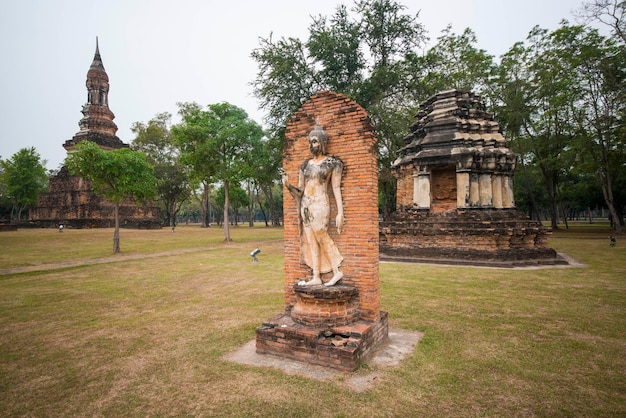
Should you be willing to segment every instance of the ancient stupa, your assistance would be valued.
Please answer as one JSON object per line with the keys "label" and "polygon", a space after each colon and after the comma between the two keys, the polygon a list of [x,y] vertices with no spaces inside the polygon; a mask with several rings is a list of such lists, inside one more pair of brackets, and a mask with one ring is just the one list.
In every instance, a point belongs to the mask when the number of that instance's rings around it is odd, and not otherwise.
{"label": "ancient stupa", "polygon": [[565,263],[547,243],[549,232],[540,222],[532,221],[515,207],[513,192],[513,178],[517,157],[508,147],[499,125],[485,108],[478,95],[467,91],[449,90],[437,94],[423,102],[398,157],[392,168],[397,180],[397,211],[380,224],[380,243],[381,259],[426,262],[436,262],[501,266]]}
{"label": "ancient stupa", "polygon": [[[37,208],[32,212],[31,220],[43,227],[57,227],[61,225],[72,228],[114,227],[114,204],[106,199],[93,193],[90,182],[79,177],[71,176],[66,166],[63,166],[57,175],[49,178],[49,191],[39,195]],[[83,116],[78,123],[80,130],[62,145],[68,153],[72,152],[80,141],[90,141],[96,143],[102,150],[111,150],[129,147],[116,136],[117,126],[113,121],[115,117],[108,105],[109,79],[102,62],[97,39],[94,58],[87,73],[87,103],[83,105],[82,112]],[[119,210],[120,226],[135,228],[160,228],[160,209],[152,204],[138,205],[130,199],[121,204]]]}

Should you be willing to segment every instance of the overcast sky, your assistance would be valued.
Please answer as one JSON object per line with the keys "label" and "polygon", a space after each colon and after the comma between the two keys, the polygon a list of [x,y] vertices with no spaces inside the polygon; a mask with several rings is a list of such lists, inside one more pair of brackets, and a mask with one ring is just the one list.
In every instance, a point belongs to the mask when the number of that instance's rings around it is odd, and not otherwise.
{"label": "overcast sky", "polygon": [[[353,5],[352,0],[230,0],[5,0],[0,15],[0,158],[7,159],[20,149],[34,146],[50,168],[58,168],[66,156],[62,144],[77,132],[82,106],[86,101],[86,75],[94,55],[97,35],[102,60],[110,81],[109,106],[114,113],[120,139],[129,144],[134,138],[130,128],[135,121],[148,122],[155,114],[167,111],[176,116],[176,102],[195,102],[204,105],[226,101],[246,110],[251,118],[261,124],[264,115],[252,93],[251,85],[258,68],[250,56],[251,51],[259,46],[259,39],[273,33],[274,40],[284,36],[307,40],[311,16],[333,14],[338,4]],[[420,13],[419,20],[425,27],[431,40],[435,40],[449,23],[457,34],[469,26],[478,36],[478,47],[497,57],[508,50],[515,42],[523,40],[535,25],[554,30],[563,18],[575,22],[572,12],[580,7],[584,0],[403,0],[411,14]]]}

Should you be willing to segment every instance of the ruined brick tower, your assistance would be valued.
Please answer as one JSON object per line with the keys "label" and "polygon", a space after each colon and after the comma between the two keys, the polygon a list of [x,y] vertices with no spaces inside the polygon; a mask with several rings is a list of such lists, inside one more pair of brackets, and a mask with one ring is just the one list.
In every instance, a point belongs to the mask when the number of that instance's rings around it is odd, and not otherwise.
{"label": "ruined brick tower", "polygon": [[548,231],[538,222],[532,221],[515,209],[512,180],[518,156],[509,149],[497,123],[476,94],[456,89],[438,93],[421,104],[419,113],[392,169],[397,179],[397,212],[380,224],[380,243],[381,259],[396,260],[508,266],[538,264],[560,264],[565,262],[547,244]]}
{"label": "ruined brick tower", "polygon": [[96,39],[96,49],[92,64],[88,70],[86,84],[88,94],[87,101],[82,110],[83,117],[79,122],[79,132],[75,134],[73,138],[65,142],[63,146],[68,152],[72,152],[78,143],[85,140],[96,143],[101,149],[108,150],[129,147],[116,136],[117,126],[113,121],[115,116],[108,106],[109,79],[102,62],[99,50],[98,42]]}
{"label": "ruined brick tower", "polygon": [[[64,165],[58,174],[50,178],[48,192],[39,194],[38,206],[32,213],[32,220],[42,227],[57,227],[60,223],[67,227],[81,228],[90,227],[114,227],[114,204],[103,197],[95,195],[92,191],[90,182],[78,177],[72,176]],[[113,121],[115,116],[108,106],[109,79],[103,65],[99,50],[97,38],[94,58],[87,73],[87,103],[83,105],[82,112],[83,116],[78,123],[80,130],[62,145],[68,153],[73,152],[77,144],[83,141],[95,142],[102,150],[111,150],[129,147],[116,136],[117,126]],[[131,200],[127,200],[120,205],[120,225],[124,227],[139,228],[160,228],[160,209],[149,203],[142,207]]]}

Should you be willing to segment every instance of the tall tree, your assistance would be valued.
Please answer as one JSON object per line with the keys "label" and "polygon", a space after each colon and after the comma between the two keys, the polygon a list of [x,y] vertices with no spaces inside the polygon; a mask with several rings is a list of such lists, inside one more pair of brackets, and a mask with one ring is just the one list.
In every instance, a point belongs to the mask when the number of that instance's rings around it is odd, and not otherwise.
{"label": "tall tree", "polygon": [[552,227],[556,229],[560,211],[557,206],[566,202],[560,196],[572,194],[564,189],[574,187],[576,183],[568,179],[573,169],[596,176],[617,231],[620,232],[623,215],[619,203],[619,179],[625,177],[625,143],[623,138],[626,90],[626,57],[624,48],[611,39],[600,36],[596,30],[586,26],[573,26],[563,21],[561,26],[553,32],[537,28],[532,31],[526,44],[517,44],[503,57],[501,65],[500,94],[503,106],[496,111],[506,131],[513,140],[513,149],[520,153],[522,166],[527,163],[536,165],[540,169],[549,198]]}
{"label": "tall tree", "polygon": [[180,158],[183,164],[190,169],[190,177],[193,184],[199,184],[202,190],[200,196],[201,221],[202,227],[209,227],[210,223],[209,217],[210,211],[210,196],[215,169],[211,165],[212,163],[208,141],[209,136],[208,125],[204,120],[205,116],[202,106],[194,102],[187,102],[183,103],[177,103],[179,115],[184,119],[180,124],[171,127],[171,133],[175,144],[181,153]]}
{"label": "tall tree", "polygon": [[154,166],[155,176],[159,179],[157,190],[165,218],[171,227],[176,226],[176,217],[183,204],[191,196],[191,187],[190,178],[187,168],[180,162],[180,153],[173,141],[170,133],[171,115],[166,112],[158,114],[147,123],[135,122],[131,129],[136,136],[132,144],[133,149],[145,153],[149,162]]}
{"label": "tall tree", "polygon": [[46,189],[48,180],[45,167],[45,160],[42,160],[39,154],[34,147],[21,149],[8,160],[2,162],[3,176],[6,189],[6,198],[12,203],[11,218],[12,221],[21,221],[24,210],[37,204],[38,194]]}
{"label": "tall tree", "polygon": [[576,12],[577,16],[585,22],[598,22],[611,28],[615,37],[621,40],[622,43],[626,43],[626,1],[622,0],[594,0],[583,4]]}
{"label": "tall tree", "polygon": [[115,227],[113,241],[113,253],[120,253],[119,216],[119,205],[127,199],[132,198],[136,201],[143,201],[154,198],[157,193],[156,186],[157,180],[154,176],[152,166],[147,162],[146,157],[143,153],[125,148],[108,151],[101,150],[94,142],[84,141],[78,144],[75,151],[69,154],[65,161],[70,173],[90,181],[94,192],[105,197],[114,204]]}
{"label": "tall tree", "polygon": [[[267,138],[263,138],[258,144],[253,147],[253,157],[250,163],[248,177],[254,184],[254,189],[258,188],[263,196],[273,226],[280,226],[281,211],[276,208],[283,205],[277,205],[277,189],[276,185],[280,183],[280,167],[282,163],[282,147],[279,143],[279,136],[275,134]],[[263,211],[263,203],[258,192],[256,194],[257,200],[260,207]],[[279,187],[279,193],[282,193],[282,187]]]}
{"label": "tall tree", "polygon": [[329,18],[321,15],[315,18],[309,28],[310,35],[305,45],[312,61],[319,69],[313,76],[316,82],[313,86],[326,86],[330,89],[352,95],[356,93],[354,89],[363,81],[363,71],[366,65],[361,45],[361,35],[358,23],[350,19],[346,6],[339,4],[334,15]]}
{"label": "tall tree", "polygon": [[520,154],[521,161],[538,165],[549,198],[552,228],[558,228],[559,210],[559,193],[561,180],[574,161],[575,155],[572,151],[572,145],[576,132],[576,122],[575,104],[579,96],[576,87],[576,81],[573,74],[562,69],[567,65],[564,55],[568,53],[569,47],[547,30],[536,27],[531,32],[525,44],[521,43],[516,44],[503,56],[499,70],[499,94],[502,104],[497,110],[498,118],[502,121],[508,136],[512,141],[512,149]]}
{"label": "tall tree", "polygon": [[418,22],[418,15],[413,16],[405,13],[406,7],[393,0],[374,0],[370,1],[354,1],[351,16],[345,6],[338,6],[334,15],[330,17],[315,17],[309,29],[309,38],[305,42],[293,38],[273,40],[271,35],[260,41],[260,46],[251,53],[258,65],[257,76],[253,83],[255,96],[260,100],[260,106],[268,112],[267,121],[271,137],[275,135],[281,138],[289,117],[310,97],[321,90],[332,90],[347,95],[366,109],[376,127],[380,154],[379,162],[381,169],[381,190],[386,191],[381,198],[383,211],[388,212],[394,204],[395,181],[389,173],[389,168],[412,120],[419,102],[425,98],[420,90],[421,74],[418,66],[423,63],[416,58],[425,39],[423,26]]}
{"label": "tall tree", "polygon": [[[248,205],[249,204],[249,200],[247,192],[240,186],[237,184],[232,184],[229,192],[230,196],[229,201],[229,208],[226,209],[232,209],[234,219],[230,222],[237,227],[238,223],[238,219],[239,209]],[[225,189],[224,187],[219,187],[221,188],[217,189],[215,199],[217,206],[224,208],[226,200]]]}
{"label": "tall tree", "polygon": [[580,99],[577,103],[578,119],[580,131],[575,144],[580,162],[587,168],[587,172],[595,174],[603,194],[605,203],[611,215],[617,233],[621,233],[624,220],[622,211],[617,199],[618,193],[617,180],[626,174],[626,139],[623,135],[626,127],[626,50],[623,46],[618,46],[613,40],[600,36],[597,30],[581,26],[563,26],[555,34],[566,41],[570,46],[571,53],[566,55],[569,65],[568,70],[576,75]]}
{"label": "tall tree", "polygon": [[228,218],[228,213],[230,185],[238,182],[245,177],[252,158],[253,145],[264,135],[260,125],[250,119],[244,110],[228,103],[211,104],[205,110],[194,104],[179,104],[179,112],[183,118],[180,124],[172,127],[172,133],[183,154],[183,158],[191,165],[194,172],[205,180],[213,182],[219,182],[223,185],[225,193],[224,218],[224,241],[231,241]]}
{"label": "tall tree", "polygon": [[494,75],[496,67],[492,56],[485,51],[476,47],[477,41],[475,33],[469,28],[465,29],[462,34],[457,35],[452,31],[452,27],[448,26],[437,39],[437,43],[427,51],[423,59],[424,65],[427,69],[424,82],[431,91],[432,95],[439,91],[453,88],[481,93],[488,93],[491,85],[491,79]]}

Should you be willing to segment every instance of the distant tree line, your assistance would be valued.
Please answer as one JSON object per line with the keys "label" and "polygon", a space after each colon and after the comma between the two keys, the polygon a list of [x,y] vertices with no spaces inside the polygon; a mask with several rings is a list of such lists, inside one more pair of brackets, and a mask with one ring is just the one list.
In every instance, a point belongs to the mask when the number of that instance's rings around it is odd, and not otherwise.
{"label": "distant tree line", "polygon": [[224,227],[224,240],[230,241],[230,224],[238,225],[240,211],[248,215],[248,225],[252,226],[260,211],[266,225],[279,225],[282,214],[282,191],[278,182],[281,160],[279,147],[265,135],[260,125],[250,119],[244,110],[228,103],[211,104],[204,108],[196,103],[178,103],[180,120],[179,124],[171,125],[171,113],[160,113],[147,123],[136,122],[132,129],[136,136],[131,146],[136,150],[144,152],[155,168],[155,174],[159,178],[158,191],[167,223],[173,228],[179,219],[199,221],[204,228],[214,222]]}
{"label": "distant tree line", "polygon": [[21,149],[7,160],[0,159],[0,221],[15,223],[28,220],[30,208],[36,206],[39,193],[47,190],[48,182],[48,174],[45,168],[46,161],[42,159],[34,147]]}

